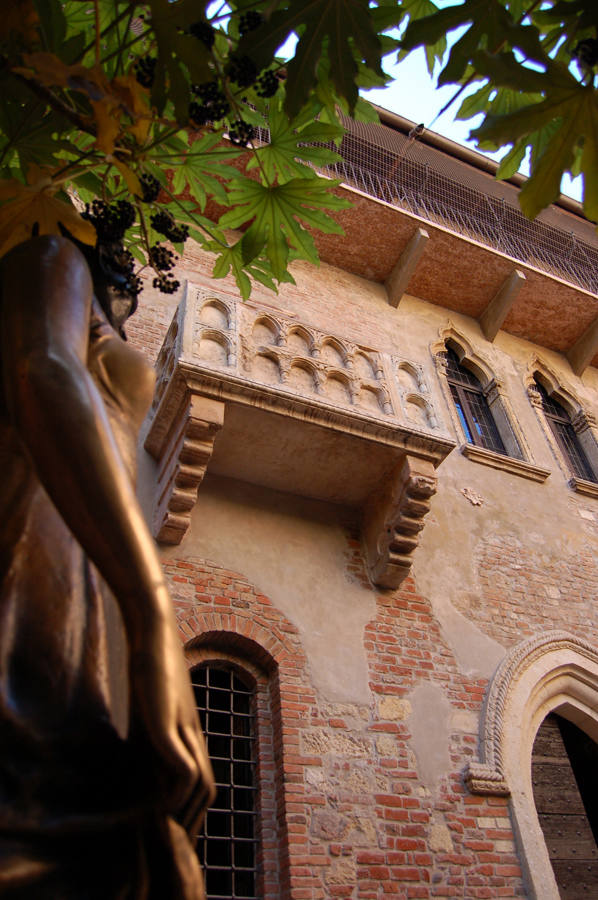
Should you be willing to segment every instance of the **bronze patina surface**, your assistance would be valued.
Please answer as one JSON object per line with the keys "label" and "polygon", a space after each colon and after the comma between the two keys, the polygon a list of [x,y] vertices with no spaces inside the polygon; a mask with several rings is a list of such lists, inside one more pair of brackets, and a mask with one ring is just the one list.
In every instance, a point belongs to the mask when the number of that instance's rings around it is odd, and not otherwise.
{"label": "bronze patina surface", "polygon": [[117,335],[125,309],[114,303],[111,325],[98,302],[101,286],[93,284],[87,262],[75,245],[64,237],[39,237],[17,247],[1,262],[0,525],[0,894],[4,899],[69,900],[125,898],[133,900],[199,900],[203,895],[201,873],[193,849],[193,835],[214,787],[161,565],[135,496],[134,477],[137,433],[153,394],[153,373],[141,356]]}

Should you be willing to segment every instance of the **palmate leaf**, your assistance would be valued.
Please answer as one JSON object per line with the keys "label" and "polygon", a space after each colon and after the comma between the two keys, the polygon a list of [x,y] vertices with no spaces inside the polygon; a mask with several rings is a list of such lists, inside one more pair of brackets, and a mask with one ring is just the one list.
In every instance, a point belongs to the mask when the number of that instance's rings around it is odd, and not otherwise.
{"label": "palmate leaf", "polygon": [[219,221],[220,228],[238,228],[252,221],[242,240],[243,259],[247,263],[256,258],[264,249],[271,266],[274,277],[280,281],[284,279],[289,259],[289,247],[294,248],[299,257],[317,264],[318,258],[313,239],[302,223],[326,233],[342,234],[343,230],[323,209],[339,210],[351,206],[348,201],[335,195],[329,190],[339,183],[322,179],[293,179],[283,184],[268,186],[245,178],[231,189],[229,196],[235,208],[225,212]]}
{"label": "palmate leaf", "polygon": [[285,107],[291,118],[298,114],[317,85],[317,67],[322,56],[327,56],[330,62],[330,77],[339,96],[346,98],[352,111],[357,100],[357,60],[364,62],[366,66],[380,76],[384,75],[380,65],[381,45],[370,18],[367,0],[291,0],[287,8],[276,10],[268,21],[240,41],[238,54],[250,56],[260,70],[270,64],[277,50],[292,32],[300,34],[294,56],[287,66],[287,91]]}
{"label": "palmate leaf", "polygon": [[[173,170],[172,187],[175,194],[180,194],[187,188],[198,206],[203,210],[210,194],[218,203],[225,206],[229,205],[226,183],[242,177],[242,172],[226,163],[240,157],[240,151],[230,146],[218,146],[222,141],[222,133],[206,134],[192,144],[192,148],[172,157],[174,165]],[[161,154],[162,161],[168,162],[168,155]]]}
{"label": "palmate leaf", "polygon": [[[480,141],[489,140],[499,145],[509,144],[524,138],[531,147],[536,161],[529,179],[520,193],[520,203],[525,214],[531,219],[558,197],[563,174],[572,168],[578,146],[583,145],[580,166],[584,179],[584,213],[592,220],[598,220],[598,178],[596,174],[598,159],[598,93],[591,87],[580,86],[572,77],[569,88],[557,87],[541,102],[527,106],[510,114],[496,117],[487,116],[483,124],[471,134]],[[561,122],[540,153],[534,153],[534,142],[546,138],[546,132],[556,119]]]}
{"label": "palmate leaf", "polygon": [[[248,299],[251,293],[251,282],[250,277],[277,293],[277,289],[273,274],[267,260],[261,259],[255,260],[251,263],[246,263],[243,258],[242,241],[240,240],[235,244],[224,248],[215,242],[208,243],[206,247],[219,255],[212,274],[216,278],[225,278],[231,271],[244,301]],[[295,282],[291,275],[287,272],[284,279],[279,279],[294,284]]]}
{"label": "palmate leaf", "polygon": [[276,102],[271,102],[268,120],[270,135],[269,143],[256,149],[247,166],[248,171],[259,166],[268,183],[277,180],[281,183],[293,177],[308,178],[316,176],[314,170],[304,163],[308,162],[317,167],[322,167],[340,160],[340,155],[327,146],[314,146],[315,142],[326,144],[340,139],[344,132],[343,126],[314,121],[315,117],[314,111],[309,107],[298,117],[290,121]]}
{"label": "palmate leaf", "polygon": [[465,74],[471,59],[478,49],[486,47],[490,51],[496,51],[504,41],[520,49],[533,59],[543,59],[546,55],[542,50],[537,29],[533,26],[519,26],[509,12],[498,0],[466,0],[463,4],[444,8],[430,16],[411,21],[401,42],[403,50],[409,52],[419,45],[427,46],[435,43],[450,31],[465,26],[470,26],[452,47],[446,64],[438,77],[438,85],[460,81]]}

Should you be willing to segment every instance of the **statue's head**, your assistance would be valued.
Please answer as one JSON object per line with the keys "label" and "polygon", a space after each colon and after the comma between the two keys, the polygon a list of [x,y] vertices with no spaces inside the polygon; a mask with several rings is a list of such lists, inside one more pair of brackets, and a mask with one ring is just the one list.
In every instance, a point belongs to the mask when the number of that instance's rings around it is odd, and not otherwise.
{"label": "statue's head", "polygon": [[94,287],[94,293],[108,320],[117,332],[126,340],[124,329],[125,322],[137,309],[137,296],[141,287],[139,278],[133,273],[133,258],[120,241],[111,242],[98,240],[95,246],[84,244],[63,228],[63,232],[81,251],[89,267]]}

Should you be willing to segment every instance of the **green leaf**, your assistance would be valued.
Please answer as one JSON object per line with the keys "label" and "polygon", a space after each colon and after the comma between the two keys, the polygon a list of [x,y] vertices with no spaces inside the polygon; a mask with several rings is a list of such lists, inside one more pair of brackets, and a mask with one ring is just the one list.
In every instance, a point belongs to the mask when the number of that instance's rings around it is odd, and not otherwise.
{"label": "green leaf", "polygon": [[322,179],[293,179],[284,184],[266,186],[246,178],[231,189],[229,198],[236,207],[223,214],[219,221],[220,228],[238,228],[251,221],[243,248],[247,252],[264,247],[274,275],[279,281],[285,276],[289,257],[289,247],[293,247],[301,257],[317,264],[318,258],[312,236],[303,226],[302,222],[325,233],[343,233],[342,228],[321,209],[340,209],[350,206],[349,202],[332,194],[330,189],[339,183]]}
{"label": "green leaf", "polygon": [[328,147],[320,145],[340,140],[344,132],[343,127],[310,120],[310,124],[304,126],[305,115],[300,116],[291,122],[277,103],[271,103],[269,119],[270,143],[256,149],[247,166],[248,170],[259,166],[267,182],[273,182],[277,179],[281,182],[287,181],[292,177],[315,177],[315,172],[304,163],[309,162],[315,167],[324,167],[341,159],[340,155]]}
{"label": "green leaf", "polygon": [[346,98],[352,111],[357,100],[357,61],[364,62],[368,68],[380,75],[384,75],[380,65],[381,46],[370,16],[367,0],[290,0],[287,9],[277,9],[268,21],[242,39],[239,45],[239,55],[249,55],[260,69],[269,65],[276,51],[293,31],[300,36],[293,57],[287,65],[287,92],[285,105],[290,117],[297,115],[316,86],[318,63],[324,55],[330,60],[330,77],[339,96]]}
{"label": "green leaf", "polygon": [[43,44],[44,50],[51,52],[61,51],[63,43],[65,39],[67,25],[62,5],[59,0],[34,0],[34,4],[39,18],[39,29]]}
{"label": "green leaf", "polygon": [[556,200],[560,192],[560,187],[564,171],[568,170],[573,161],[574,149],[579,137],[578,126],[574,114],[565,118],[562,125],[549,143],[519,195],[521,209],[528,218],[533,219],[544,208]]}
{"label": "green leaf", "polygon": [[518,171],[526,155],[527,143],[524,138],[516,143],[512,148],[501,160],[496,175],[496,179],[508,179]]}

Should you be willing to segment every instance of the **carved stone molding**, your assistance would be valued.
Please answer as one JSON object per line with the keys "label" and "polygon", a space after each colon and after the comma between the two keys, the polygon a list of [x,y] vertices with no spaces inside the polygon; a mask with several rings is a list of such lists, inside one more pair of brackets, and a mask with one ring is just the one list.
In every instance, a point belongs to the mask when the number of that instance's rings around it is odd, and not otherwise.
{"label": "carved stone molding", "polygon": [[471,444],[463,444],[460,451],[469,459],[475,462],[538,482],[544,482],[550,474],[550,470],[522,460],[511,457]]}
{"label": "carved stone molding", "polygon": [[167,432],[161,436],[155,431],[150,431],[144,446],[158,462],[157,498],[153,523],[154,535],[158,541],[169,544],[179,544],[189,527],[191,514],[197,499],[197,494],[213,450],[214,440],[224,422],[224,403],[184,391],[178,411],[173,417]]}
{"label": "carved stone molding", "polygon": [[598,661],[598,653],[591,643],[561,630],[530,638],[517,645],[506,655],[489,684],[480,727],[480,744],[479,761],[470,763],[465,774],[465,780],[472,792],[482,794],[506,795],[511,794],[504,762],[505,736],[505,715],[510,694],[526,672],[539,658],[564,651],[572,651],[593,662]]}
{"label": "carved stone molding", "polygon": [[419,535],[424,525],[424,517],[429,511],[431,498],[436,491],[436,479],[432,463],[406,455],[378,491],[369,501],[364,511],[363,536],[367,563],[373,583],[385,588],[397,588],[408,573],[412,563],[412,555],[419,541]]}

